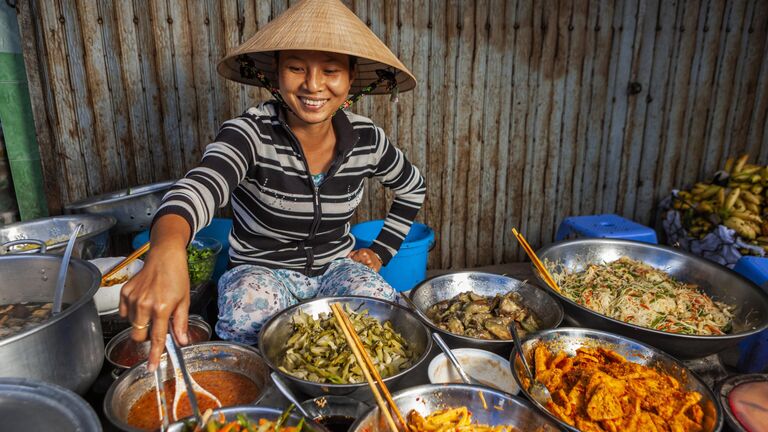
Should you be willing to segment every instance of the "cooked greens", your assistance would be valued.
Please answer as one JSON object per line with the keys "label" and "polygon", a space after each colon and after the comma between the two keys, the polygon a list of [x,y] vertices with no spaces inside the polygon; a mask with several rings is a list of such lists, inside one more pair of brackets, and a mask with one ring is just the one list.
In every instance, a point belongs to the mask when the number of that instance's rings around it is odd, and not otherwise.
{"label": "cooked greens", "polygon": [[216,257],[213,248],[197,248],[192,245],[187,246],[188,264],[188,271],[190,279],[190,283],[193,285],[209,280],[212,276],[215,264]]}
{"label": "cooked greens", "polygon": [[428,308],[426,315],[438,327],[451,333],[471,337],[490,340],[507,340],[512,339],[510,325],[515,321],[521,334],[538,330],[540,326],[539,321],[529,309],[523,305],[522,299],[517,292],[511,291],[503,295],[496,295],[492,297],[486,297],[468,291],[460,294],[450,299],[441,301]]}
{"label": "cooked greens", "polygon": [[[365,378],[348,346],[343,333],[332,314],[323,313],[316,319],[300,310],[293,318],[293,333],[286,343],[286,349],[280,360],[279,370],[301,379],[321,383],[343,384],[365,382]],[[411,366],[415,356],[402,336],[393,329],[391,322],[387,321],[382,323],[369,315],[367,310],[358,313],[346,310],[356,332],[382,377],[394,375]]]}

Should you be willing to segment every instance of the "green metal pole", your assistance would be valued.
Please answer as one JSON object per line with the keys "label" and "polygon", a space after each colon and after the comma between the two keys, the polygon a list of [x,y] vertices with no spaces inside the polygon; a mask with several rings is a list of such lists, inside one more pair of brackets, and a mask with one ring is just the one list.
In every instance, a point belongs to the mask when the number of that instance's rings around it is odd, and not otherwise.
{"label": "green metal pole", "polygon": [[25,220],[48,216],[39,149],[35,134],[35,126],[21,47],[16,11],[4,2],[0,2],[0,121],[2,125],[9,163],[21,219]]}

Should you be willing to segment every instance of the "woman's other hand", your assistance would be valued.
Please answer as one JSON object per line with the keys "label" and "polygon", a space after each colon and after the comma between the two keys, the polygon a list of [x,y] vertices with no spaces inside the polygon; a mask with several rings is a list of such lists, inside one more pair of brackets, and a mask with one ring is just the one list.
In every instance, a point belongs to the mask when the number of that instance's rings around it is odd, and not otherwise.
{"label": "woman's other hand", "polygon": [[149,335],[151,343],[149,358],[149,370],[154,371],[158,364],[164,348],[169,321],[173,316],[173,331],[180,344],[185,345],[189,342],[187,332],[190,295],[186,247],[190,234],[190,228],[184,219],[177,215],[169,214],[161,217],[153,226],[151,240],[151,247],[143,269],[124,285],[121,291],[119,310],[120,316],[128,319],[133,329],[131,336],[134,341],[145,341]]}
{"label": "woman's other hand", "polygon": [[363,249],[355,250],[349,253],[347,257],[353,260],[361,263],[372,269],[377,272],[379,272],[383,264],[381,260],[377,254],[370,249],[366,248],[361,248]]}

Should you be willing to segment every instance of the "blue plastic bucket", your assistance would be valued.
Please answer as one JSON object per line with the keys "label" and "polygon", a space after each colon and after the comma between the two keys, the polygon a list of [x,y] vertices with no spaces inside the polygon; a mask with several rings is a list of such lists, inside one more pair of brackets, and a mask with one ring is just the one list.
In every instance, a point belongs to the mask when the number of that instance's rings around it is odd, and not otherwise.
{"label": "blue plastic bucket", "polygon": [[[414,223],[397,253],[389,263],[381,269],[380,274],[396,291],[408,291],[426,278],[427,261],[429,251],[434,243],[434,231],[426,225],[419,223]],[[351,227],[351,232],[356,241],[355,249],[368,248],[378,236],[384,224],[384,220],[374,220],[357,224]]]}
{"label": "blue plastic bucket", "polygon": [[[220,276],[226,271],[229,258],[229,244],[228,239],[232,226],[232,219],[226,218],[214,218],[211,223],[198,232],[195,236],[204,237],[209,237],[214,238],[222,244],[222,249],[217,258],[217,260],[212,278],[214,282],[217,282]],[[133,237],[132,246],[135,250],[149,240],[149,230],[145,230]]]}

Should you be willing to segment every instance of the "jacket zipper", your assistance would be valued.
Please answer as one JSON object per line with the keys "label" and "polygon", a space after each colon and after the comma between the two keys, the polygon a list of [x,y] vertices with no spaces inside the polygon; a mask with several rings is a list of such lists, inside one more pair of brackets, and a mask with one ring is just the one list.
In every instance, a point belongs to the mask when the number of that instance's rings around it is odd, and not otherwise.
{"label": "jacket zipper", "polygon": [[[313,240],[319,227],[321,216],[321,210],[319,200],[319,187],[315,184],[310,171],[307,160],[300,143],[288,126],[284,121],[283,126],[288,133],[299,153],[305,168],[307,174],[307,178],[313,192],[313,221],[310,230],[308,241]],[[314,256],[312,247],[305,244],[304,248],[306,255],[307,262],[305,268],[306,275],[311,275],[312,267],[314,260]]]}

